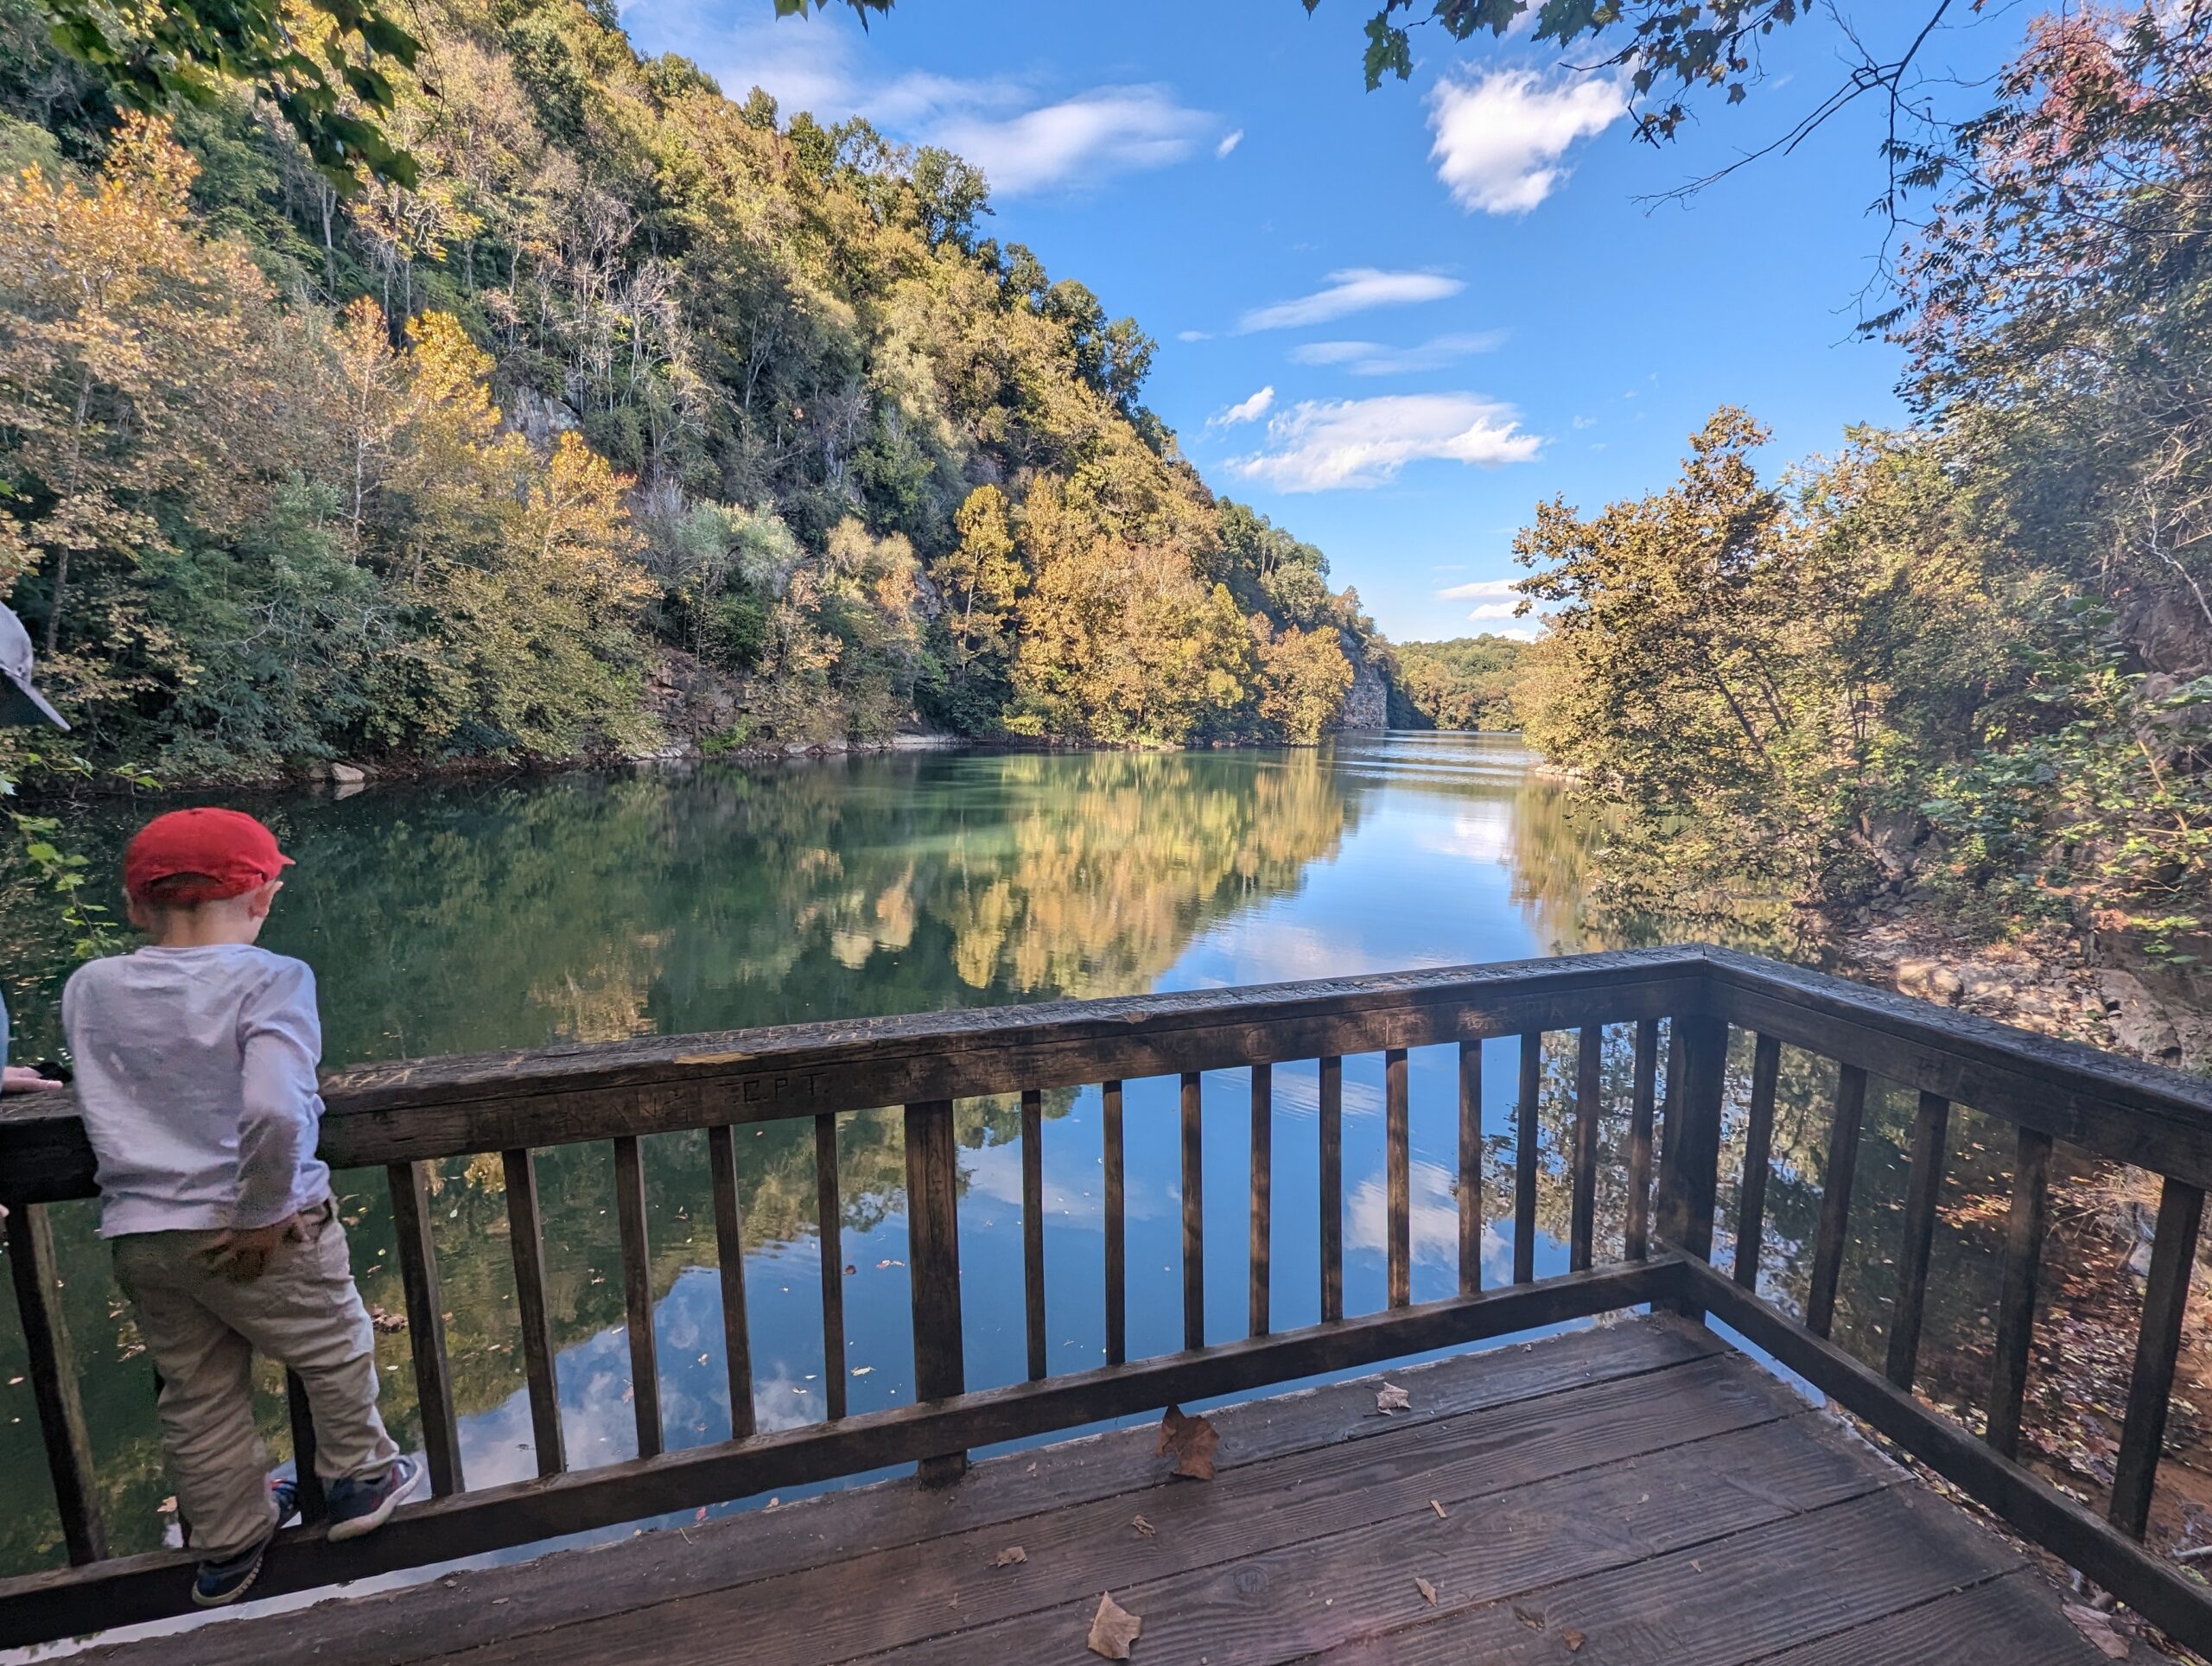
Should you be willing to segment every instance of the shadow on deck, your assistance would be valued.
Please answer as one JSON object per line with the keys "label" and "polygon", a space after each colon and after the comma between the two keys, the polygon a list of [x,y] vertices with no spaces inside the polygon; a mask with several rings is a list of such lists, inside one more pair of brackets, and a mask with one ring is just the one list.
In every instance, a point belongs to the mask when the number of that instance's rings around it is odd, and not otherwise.
{"label": "shadow on deck", "polygon": [[[2094,1663],[2102,1659],[2060,1614],[2057,1591],[2024,1557],[1701,1326],[1654,1315],[1392,1373],[1412,1409],[1378,1414],[1374,1377],[1217,1410],[1219,1476],[1211,1485],[1169,1480],[1151,1429],[1121,1432],[994,1459],[944,1491],[899,1481],[395,1592],[200,1628],[184,1652],[197,1663],[514,1662],[946,1663],[1087,1662],[1086,1631],[1103,1591],[1142,1620],[1138,1663],[1402,1662],[1811,1663]],[[93,1653],[101,1661],[177,1660],[175,1637]],[[1027,1561],[995,1567],[1001,1551],[1019,1545]]]}

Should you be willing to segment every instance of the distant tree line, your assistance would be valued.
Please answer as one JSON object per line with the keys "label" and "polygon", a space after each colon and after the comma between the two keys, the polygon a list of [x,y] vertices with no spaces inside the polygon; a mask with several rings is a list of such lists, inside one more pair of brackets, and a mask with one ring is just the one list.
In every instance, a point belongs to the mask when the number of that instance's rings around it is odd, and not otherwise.
{"label": "distant tree line", "polygon": [[1486,633],[1471,637],[1399,644],[1392,648],[1396,673],[1390,690],[1394,726],[1456,730],[1517,730],[1522,726],[1514,695],[1525,643],[1515,639]]}

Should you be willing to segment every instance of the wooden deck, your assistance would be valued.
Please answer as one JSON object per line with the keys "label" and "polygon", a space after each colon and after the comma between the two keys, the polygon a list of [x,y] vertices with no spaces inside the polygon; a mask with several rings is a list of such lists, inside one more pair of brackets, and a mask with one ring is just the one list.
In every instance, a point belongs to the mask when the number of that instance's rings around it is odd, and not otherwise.
{"label": "wooden deck", "polygon": [[[1700,1325],[1650,1316],[1392,1374],[1412,1410],[1378,1414],[1375,1377],[1215,1411],[1220,1473],[1211,1484],[1169,1480],[1147,1428],[997,1457],[941,1491],[902,1481],[296,1612],[207,1625],[183,1654],[204,1665],[445,1660],[511,1662],[946,1663],[1092,1661],[1084,1637],[1102,1592],[1143,1620],[1136,1662],[1246,1666],[1273,1661],[1850,1663],[2101,1663],[2060,1611],[2057,1590],[2021,1555]],[[95,1652],[94,1660],[175,1662],[175,1638]],[[999,1553],[1018,1544],[1027,1560],[998,1567]]]}

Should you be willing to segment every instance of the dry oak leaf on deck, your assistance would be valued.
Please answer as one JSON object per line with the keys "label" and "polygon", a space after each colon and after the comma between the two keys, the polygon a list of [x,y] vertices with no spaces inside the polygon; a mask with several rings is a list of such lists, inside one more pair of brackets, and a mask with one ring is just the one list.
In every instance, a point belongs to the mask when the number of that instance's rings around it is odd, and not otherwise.
{"label": "dry oak leaf on deck", "polygon": [[2091,1644],[2108,1658],[2118,1660],[2127,1658],[2130,1651],[2129,1641],[2114,1629],[2109,1617],[2101,1612],[2085,1606],[2069,1603],[2063,1605],[2063,1612]]}
{"label": "dry oak leaf on deck", "polygon": [[994,1558],[993,1564],[995,1567],[1004,1567],[1027,1562],[1027,1559],[1024,1548],[1019,1545],[1013,1545],[1001,1549]]}
{"label": "dry oak leaf on deck", "polygon": [[1421,1594],[1429,1606],[1438,1606],[1438,1593],[1435,1587],[1425,1578],[1415,1576],[1414,1582]]}
{"label": "dry oak leaf on deck", "polygon": [[1158,1529],[1141,1513],[1133,1517],[1131,1524],[1139,1536],[1147,1538],[1154,1536]]}
{"label": "dry oak leaf on deck", "polygon": [[1204,1481],[1215,1479],[1214,1453],[1219,1444],[1219,1434],[1205,1417],[1186,1415],[1172,1404],[1166,1411],[1160,1431],[1158,1453],[1173,1455],[1177,1461],[1172,1475]]}
{"label": "dry oak leaf on deck", "polygon": [[1100,1605],[1092,1620],[1086,1644],[1090,1651],[1109,1660],[1131,1660],[1131,1647],[1141,1633],[1142,1619],[1116,1605],[1109,1593],[1103,1593]]}
{"label": "dry oak leaf on deck", "polygon": [[1407,1390],[1386,1381],[1376,1395],[1376,1406],[1379,1413],[1387,1415],[1397,1411],[1410,1410],[1410,1400]]}

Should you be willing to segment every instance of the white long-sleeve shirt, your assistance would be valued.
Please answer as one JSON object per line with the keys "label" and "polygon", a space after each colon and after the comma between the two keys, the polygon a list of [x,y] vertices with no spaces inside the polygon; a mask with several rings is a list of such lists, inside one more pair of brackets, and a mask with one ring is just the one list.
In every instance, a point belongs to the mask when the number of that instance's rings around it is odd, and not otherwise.
{"label": "white long-sleeve shirt", "polygon": [[77,1100],[98,1163],[104,1237],[162,1230],[264,1227],[318,1203],[329,1193],[329,1171],[315,1154],[322,1107],[316,1085],[321,1040],[314,974],[306,963],[243,944],[182,948],[152,947],[89,963],[74,972],[63,992],[62,1017],[73,1056]]}

